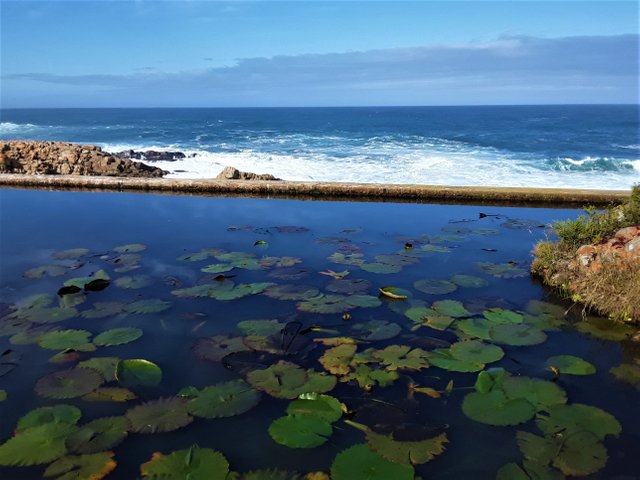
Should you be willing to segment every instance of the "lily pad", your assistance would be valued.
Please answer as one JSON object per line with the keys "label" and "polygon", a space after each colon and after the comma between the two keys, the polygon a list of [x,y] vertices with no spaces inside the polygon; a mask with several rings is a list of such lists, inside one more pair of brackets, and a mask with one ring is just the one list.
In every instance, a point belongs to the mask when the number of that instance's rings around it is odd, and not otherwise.
{"label": "lily pad", "polygon": [[90,342],[91,333],[84,330],[75,330],[71,329],[67,330],[61,330],[49,332],[39,336],[38,343],[41,348],[55,350],[62,350],[70,348],[81,351],[92,351],[96,348]]}
{"label": "lily pad", "polygon": [[483,316],[488,320],[494,324],[518,324],[523,323],[524,319],[523,315],[517,313],[510,310],[506,310],[501,308],[493,308],[483,312]]}
{"label": "lily pad", "polygon": [[99,402],[116,402],[121,403],[136,399],[138,397],[133,392],[126,388],[120,387],[101,387],[83,396],[82,399],[86,401]]}
{"label": "lily pad", "polygon": [[417,371],[428,367],[430,354],[419,348],[410,349],[411,347],[404,345],[390,345],[381,350],[374,351],[371,356],[389,371],[402,370],[412,370]]}
{"label": "lily pad", "polygon": [[315,298],[304,301],[297,304],[297,309],[301,311],[326,314],[339,313],[355,308],[345,302],[346,297],[341,295],[323,295]]}
{"label": "lily pad", "polygon": [[263,292],[268,288],[275,284],[268,282],[234,285],[233,282],[227,282],[221,287],[210,291],[209,296],[217,300],[224,301],[234,300],[248,296],[258,294]]}
{"label": "lily pad", "polygon": [[280,268],[270,272],[268,274],[269,277],[289,281],[300,280],[309,276],[309,269],[302,267],[292,267],[288,268]]}
{"label": "lily pad", "polygon": [[503,426],[516,425],[532,419],[536,411],[535,407],[528,401],[522,398],[512,399],[507,398],[504,392],[499,389],[494,389],[487,393],[473,392],[465,396],[462,407],[464,414],[473,420],[490,425]]}
{"label": "lily pad", "polygon": [[321,417],[313,415],[298,415],[294,414],[279,418],[272,422],[268,430],[271,437],[278,443],[293,448],[313,448],[325,443],[332,432],[331,424]]}
{"label": "lily pad", "polygon": [[203,480],[226,479],[229,472],[229,464],[225,457],[220,453],[212,449],[199,447],[194,445],[188,449],[175,451],[166,456],[159,453],[154,453],[151,460],[141,465],[140,469],[143,477],[152,480],[175,479]]}
{"label": "lily pad", "polygon": [[376,386],[385,387],[392,385],[399,377],[397,371],[390,371],[372,368],[365,364],[361,364],[348,374],[341,378],[341,382],[356,381],[360,387],[367,391],[369,391]]}
{"label": "lily pad", "polygon": [[174,398],[162,398],[144,403],[128,410],[125,415],[131,426],[131,432],[150,434],[174,431],[191,423],[194,419],[188,413],[186,400],[182,398]]}
{"label": "lily pad", "polygon": [[16,433],[21,433],[28,429],[52,423],[60,423],[70,425],[75,425],[81,417],[81,412],[77,407],[60,403],[59,405],[40,407],[29,412],[19,419],[18,423],[15,429]]}
{"label": "lily pad", "polygon": [[85,285],[89,284],[91,282],[96,280],[100,280],[109,281],[110,278],[107,272],[103,270],[99,270],[89,276],[79,277],[70,279],[64,282],[63,286],[74,286],[79,288],[84,289]]}
{"label": "lily pad", "polygon": [[432,308],[441,314],[456,318],[465,317],[472,315],[463,305],[461,302],[453,300],[441,300],[433,303]]}
{"label": "lily pad", "polygon": [[319,359],[319,361],[327,371],[335,375],[347,375],[350,371],[350,365],[358,346],[354,344],[341,344],[343,345],[338,345],[325,351],[323,355]]}
{"label": "lily pad", "polygon": [[414,282],[414,288],[424,293],[435,295],[441,295],[451,293],[457,290],[458,286],[454,283],[447,280],[442,280],[426,279]]}
{"label": "lily pad", "polygon": [[46,265],[38,267],[27,270],[23,275],[27,278],[42,278],[47,276],[51,277],[55,277],[63,275],[67,272],[67,269],[62,266],[58,265]]}
{"label": "lily pad", "polygon": [[327,284],[326,289],[331,292],[345,294],[364,294],[370,290],[372,286],[371,282],[365,279],[349,279],[344,278],[340,279],[335,279]]}
{"label": "lily pad", "polygon": [[603,317],[588,317],[587,320],[574,324],[575,329],[579,331],[604,340],[617,341],[621,341],[627,339],[635,332],[634,328],[629,325],[620,322],[616,322]]}
{"label": "lily pad", "polygon": [[430,363],[435,366],[446,370],[460,372],[476,372],[482,370],[486,364],[479,362],[465,360],[455,357],[449,349],[435,349],[429,353],[431,353],[429,359]]}
{"label": "lily pad", "polygon": [[115,280],[115,285],[121,288],[132,289],[139,289],[147,287],[153,283],[153,277],[146,275],[136,275],[132,276],[126,276],[120,277]]}
{"label": "lily pad", "polygon": [[311,369],[305,370],[297,365],[286,361],[281,361],[263,370],[255,370],[249,373],[246,380],[255,388],[263,391],[277,398],[282,398],[293,399],[304,393],[312,392],[323,393],[332,390],[336,383],[336,377],[317,372]]}
{"label": "lily pad", "polygon": [[565,391],[556,384],[552,382],[535,378],[516,376],[510,376],[503,381],[501,386],[505,394],[508,399],[516,399],[523,398],[530,402],[537,410],[545,410],[552,406],[564,404],[568,401]]}
{"label": "lily pad", "polygon": [[554,466],[562,471],[565,475],[584,476],[597,472],[605,466],[608,458],[606,448],[598,440],[597,436],[587,431],[581,431],[571,435],[565,436],[557,456],[553,462]]}
{"label": "lily pad", "polygon": [[627,363],[623,363],[619,365],[610,369],[610,373],[617,379],[628,383],[632,385],[640,385],[640,365]]}
{"label": "lily pad", "polygon": [[573,404],[571,405],[557,405],[546,409],[546,414],[539,414],[536,420],[537,427],[547,435],[553,435],[559,433],[563,433],[566,437],[576,432],[585,431],[590,432],[596,436],[599,440],[604,440],[607,435],[612,435],[617,437],[623,429],[617,419],[610,414],[596,407],[580,404]]}
{"label": "lily pad", "polygon": [[105,381],[97,371],[85,368],[74,368],[49,374],[39,379],[35,386],[35,390],[38,395],[48,398],[61,399],[73,398],[82,396],[97,388]]}
{"label": "lily pad", "polygon": [[109,417],[99,418],[83,425],[71,433],[66,440],[66,446],[72,452],[83,454],[98,453],[115,447],[124,441],[128,434],[130,426],[128,420],[122,416]]}
{"label": "lily pad", "polygon": [[457,274],[459,275],[453,275],[449,281],[461,287],[468,288],[480,288],[484,287],[488,285],[488,281],[483,278],[475,276],[469,275]]}
{"label": "lily pad", "polygon": [[274,285],[264,290],[263,294],[268,297],[281,300],[296,301],[307,300],[316,297],[321,292],[314,287],[294,284],[295,285]]}
{"label": "lily pad", "polygon": [[85,248],[75,248],[73,249],[69,249],[62,251],[56,252],[52,254],[52,257],[59,260],[75,260],[90,253],[90,250]]}
{"label": "lily pad", "polygon": [[108,330],[98,335],[94,338],[94,344],[100,346],[111,346],[127,344],[136,340],[143,335],[143,331],[138,328],[132,328],[122,327]]}
{"label": "lily pad", "polygon": [[546,334],[541,330],[533,326],[525,324],[499,324],[491,328],[490,335],[492,340],[498,343],[514,346],[527,346],[539,344],[545,342],[547,338]]}
{"label": "lily pad", "polygon": [[357,323],[352,326],[352,332],[353,336],[366,341],[377,341],[389,339],[397,336],[402,330],[399,324],[385,321],[383,320],[372,320],[364,323]]}
{"label": "lily pad", "polygon": [[235,266],[230,264],[224,263],[215,263],[202,268],[201,271],[205,273],[212,273],[212,274],[229,272],[235,268]]}
{"label": "lily pad", "polygon": [[331,467],[331,479],[336,480],[413,480],[414,476],[414,468],[410,465],[403,465],[388,461],[378,454],[373,451],[365,444],[360,444],[351,447],[339,453],[335,458]]}
{"label": "lily pad", "polygon": [[508,279],[525,277],[529,274],[528,270],[519,267],[519,264],[514,262],[509,262],[502,264],[496,264],[488,262],[480,262],[475,265],[482,271],[498,278]]}
{"label": "lily pad", "polygon": [[172,306],[171,302],[167,302],[159,299],[150,299],[146,300],[142,300],[130,303],[124,306],[124,311],[135,314],[146,314],[159,313],[167,310]]}
{"label": "lily pad", "polygon": [[470,340],[455,343],[450,348],[451,353],[454,357],[464,361],[482,363],[486,364],[498,361],[504,357],[504,351],[499,346],[486,344],[477,340]]}
{"label": "lily pad", "polygon": [[327,258],[330,262],[339,264],[348,265],[361,265],[365,262],[363,259],[364,255],[359,253],[345,254],[339,252],[335,252]]}
{"label": "lily pad", "polygon": [[126,387],[133,387],[137,386],[152,387],[159,385],[162,379],[162,371],[159,366],[154,363],[144,359],[127,359],[119,361],[116,367],[116,380],[122,385]]}
{"label": "lily pad", "polygon": [[61,307],[58,308],[54,307],[49,308],[45,307],[32,307],[34,308],[20,309],[16,312],[17,317],[33,323],[45,324],[61,322],[77,316],[78,312],[75,308]]}
{"label": "lily pad", "polygon": [[117,463],[113,460],[114,452],[101,452],[92,454],[76,456],[71,455],[60,458],[47,467],[43,475],[45,478],[56,477],[56,480],[76,480],[81,479],[102,480],[111,472],[116,469]]}
{"label": "lily pad", "polygon": [[65,443],[67,437],[76,427],[66,423],[48,423],[42,425],[27,429],[3,443],[0,447],[0,465],[7,466],[28,466],[49,463],[66,454],[67,450]]}
{"label": "lily pad", "polygon": [[126,245],[118,246],[113,249],[116,253],[135,253],[143,251],[146,249],[146,246],[142,244],[128,244]]}
{"label": "lily pad", "polygon": [[250,349],[243,343],[243,337],[233,337],[222,335],[217,335],[200,339],[195,343],[192,349],[198,359],[216,362],[222,360],[225,356],[235,352],[246,351]]}
{"label": "lily pad", "polygon": [[260,335],[267,336],[280,333],[286,324],[276,320],[246,320],[244,321],[238,322],[237,326],[245,335]]}
{"label": "lily pad", "polygon": [[588,375],[595,374],[596,372],[595,366],[579,357],[568,355],[551,356],[546,362],[546,366],[558,369],[561,374],[582,375]]}
{"label": "lily pad", "polygon": [[105,381],[110,382],[116,380],[116,370],[120,359],[116,357],[95,357],[78,363],[78,367],[94,369],[101,373],[105,380]]}
{"label": "lily pad", "polygon": [[235,380],[206,387],[201,390],[193,388],[188,391],[186,396],[189,400],[187,404],[187,409],[189,413],[195,416],[205,418],[218,418],[235,416],[247,412],[258,404],[260,400],[260,394],[253,389],[252,387],[242,380]]}
{"label": "lily pad", "polygon": [[363,263],[359,265],[361,269],[371,273],[382,274],[390,274],[399,273],[402,269],[402,265],[393,265],[385,263],[375,262],[371,263]]}
{"label": "lily pad", "polygon": [[96,302],[93,309],[85,310],[80,313],[83,318],[92,319],[103,318],[120,314],[124,312],[125,304],[120,302]]}
{"label": "lily pad", "polygon": [[312,415],[321,418],[331,424],[341,418],[343,411],[343,406],[340,401],[333,397],[328,395],[313,393],[299,395],[299,398],[291,402],[286,410],[289,415]]}

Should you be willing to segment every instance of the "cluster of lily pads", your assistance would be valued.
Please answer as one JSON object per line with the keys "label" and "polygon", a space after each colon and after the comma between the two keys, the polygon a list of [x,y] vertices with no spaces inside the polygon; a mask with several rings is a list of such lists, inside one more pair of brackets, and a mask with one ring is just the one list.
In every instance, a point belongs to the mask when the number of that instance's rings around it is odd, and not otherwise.
{"label": "cluster of lily pads", "polygon": [[[177,256],[177,262],[195,267],[201,273],[197,282],[130,273],[143,267],[144,244],[123,245],[102,253],[80,248],[54,253],[51,264],[26,270],[24,277],[35,280],[65,277],[54,290],[3,305],[0,334],[16,347],[0,353],[0,378],[20,365],[23,352],[32,347],[54,352],[48,362],[65,367],[39,378],[33,391],[44,400],[84,402],[111,402],[125,406],[121,414],[82,422],[82,410],[65,402],[36,408],[18,419],[13,435],[0,445],[0,466],[48,465],[43,474],[45,478],[102,480],[117,468],[117,449],[129,436],[171,432],[194,423],[245,414],[259,405],[264,394],[283,401],[282,416],[271,421],[268,431],[274,442],[290,449],[318,449],[347,428],[361,435],[361,443],[341,448],[326,472],[295,473],[271,468],[238,474],[221,451],[193,445],[172,452],[156,453],[139,468],[143,478],[268,479],[349,480],[414,479],[417,467],[443,454],[451,437],[444,427],[435,431],[416,421],[383,427],[361,419],[348,398],[371,398],[379,390],[404,382],[410,396],[421,393],[420,402],[452,401],[456,388],[446,372],[477,375],[473,389],[462,401],[461,411],[474,422],[503,427],[535,422],[537,432],[519,430],[515,438],[523,456],[523,462],[506,464],[496,475],[501,479],[559,478],[588,475],[602,469],[607,462],[606,437],[619,435],[622,427],[612,415],[598,408],[571,402],[558,380],[565,375],[593,375],[596,367],[577,356],[561,355],[549,358],[545,365],[553,380],[513,375],[501,367],[487,367],[509,356],[512,348],[525,348],[542,343],[556,331],[569,328],[606,340],[624,340],[632,334],[630,327],[591,317],[570,325],[559,306],[533,300],[520,311],[493,301],[462,301],[445,297],[459,290],[485,289],[494,278],[511,279],[527,275],[523,262],[478,263],[473,273],[463,272],[444,278],[425,278],[399,288],[381,279],[420,264],[424,257],[452,252],[471,235],[492,236],[500,233],[495,228],[444,227],[442,234],[397,239],[404,245],[395,252],[367,258],[352,237],[358,230],[340,232],[345,236],[316,238],[318,245],[339,246],[327,259],[345,270],[312,271],[299,257],[259,255],[270,243],[259,239],[250,252],[206,248]],[[148,393],[163,382],[162,367],[147,359],[92,354],[140,340],[145,332],[139,327],[100,328],[100,320],[141,315],[166,315],[176,302],[230,302],[257,295],[295,307],[298,315],[239,321],[236,330],[196,339],[191,348],[195,359],[218,363],[236,373],[238,378],[202,387],[184,386],[168,397],[150,398]],[[310,234],[305,227],[282,226],[268,229],[242,226],[229,229],[254,235]],[[169,292],[173,301],[134,294],[126,301],[102,301],[103,290],[150,292]],[[614,377],[640,385],[640,359],[632,360],[612,369]],[[538,227],[536,223],[506,219],[501,227],[527,230]],[[244,271],[266,275],[265,281],[242,283]],[[86,320],[87,329],[63,328],[64,321]],[[72,278],[73,272],[91,266],[89,274]],[[7,392],[0,389],[0,401],[7,399]],[[390,310],[375,318],[383,306]],[[309,285],[299,283],[315,275]],[[435,376],[423,374],[437,368]]]}

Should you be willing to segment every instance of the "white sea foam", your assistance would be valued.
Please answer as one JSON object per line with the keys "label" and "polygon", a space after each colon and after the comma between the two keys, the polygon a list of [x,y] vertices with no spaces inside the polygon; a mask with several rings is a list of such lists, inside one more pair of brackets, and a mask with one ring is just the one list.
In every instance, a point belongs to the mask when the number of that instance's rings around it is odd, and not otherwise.
{"label": "white sea foam", "polygon": [[10,122],[0,122],[0,135],[7,134],[15,134],[20,133],[26,131],[30,131],[38,126],[30,123],[22,124]]}

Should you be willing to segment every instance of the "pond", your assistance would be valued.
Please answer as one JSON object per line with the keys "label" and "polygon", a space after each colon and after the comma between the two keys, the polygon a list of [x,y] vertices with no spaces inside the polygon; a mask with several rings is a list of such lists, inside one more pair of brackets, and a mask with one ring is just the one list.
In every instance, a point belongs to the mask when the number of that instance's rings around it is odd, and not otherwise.
{"label": "pond", "polygon": [[307,201],[117,193],[36,191],[0,189],[0,479],[118,479],[324,479],[330,474],[334,480],[428,478],[638,478],[640,350],[629,338],[634,331],[585,314],[577,306],[559,300],[528,275],[534,243],[550,235],[549,223],[579,215],[579,210],[488,206]]}

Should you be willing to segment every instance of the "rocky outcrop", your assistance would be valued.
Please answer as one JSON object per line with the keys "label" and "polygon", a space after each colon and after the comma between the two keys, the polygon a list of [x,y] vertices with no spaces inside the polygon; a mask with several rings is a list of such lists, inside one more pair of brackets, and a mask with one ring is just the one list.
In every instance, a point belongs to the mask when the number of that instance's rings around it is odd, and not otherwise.
{"label": "rocky outcrop", "polygon": [[180,151],[159,151],[151,150],[141,151],[128,150],[120,152],[114,153],[113,156],[124,159],[141,160],[150,162],[159,161],[177,161],[186,158],[186,155]]}
{"label": "rocky outcrop", "polygon": [[101,176],[136,177],[161,177],[168,172],[160,169],[127,159],[119,158],[102,151],[100,147],[59,142],[27,141],[5,141],[0,143],[0,173],[11,173],[37,175],[78,175]]}
{"label": "rocky outcrop", "polygon": [[585,268],[591,271],[596,272],[602,268],[603,263],[609,263],[614,262],[619,264],[621,268],[629,262],[640,262],[640,226],[630,226],[619,230],[610,238],[600,243],[591,245],[584,245],[579,248],[576,253],[576,262],[578,266]]}
{"label": "rocky outcrop", "polygon": [[281,179],[279,179],[270,174],[259,174],[248,172],[243,172],[231,166],[226,166],[223,170],[215,179],[230,180],[262,180],[277,181]]}

